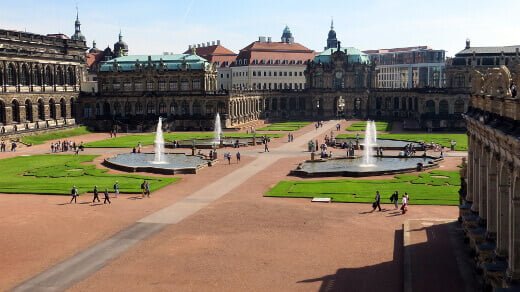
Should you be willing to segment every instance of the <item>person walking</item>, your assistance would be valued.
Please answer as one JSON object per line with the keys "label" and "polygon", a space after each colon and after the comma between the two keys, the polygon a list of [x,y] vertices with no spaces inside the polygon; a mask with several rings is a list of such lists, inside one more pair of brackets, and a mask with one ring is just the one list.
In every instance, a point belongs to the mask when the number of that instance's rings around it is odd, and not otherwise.
{"label": "person walking", "polygon": [[240,162],[241,156],[240,152],[237,152],[236,155],[237,163],[239,163]]}
{"label": "person walking", "polygon": [[104,204],[106,204],[107,200],[110,205],[111,203],[109,196],[108,190],[109,189],[105,188],[104,195]]}
{"label": "person walking", "polygon": [[264,139],[264,152],[269,152],[268,141],[267,139]]}
{"label": "person walking", "polygon": [[144,180],[140,187],[141,187],[142,196],[144,199],[145,195],[145,190],[146,180]]}
{"label": "person walking", "polygon": [[380,209],[377,211],[381,211],[380,200],[380,195],[379,191],[376,191],[375,200],[372,206],[373,206],[373,208],[372,212],[376,210],[376,208]]}
{"label": "person walking", "polygon": [[78,191],[77,189],[75,185],[74,185],[72,189],[71,190],[71,197],[72,197],[70,202],[68,203],[71,204],[73,200],[76,205],[77,201]]}
{"label": "person walking", "polygon": [[398,191],[395,191],[393,200],[395,208],[396,211],[398,208],[399,198]]}
{"label": "person walking", "polygon": [[99,198],[97,186],[95,186],[93,192],[94,195],[92,203],[93,203],[97,200],[99,203],[100,201],[100,199]]}
{"label": "person walking", "polygon": [[406,213],[408,204],[408,196],[406,192],[404,196],[403,194],[402,200],[402,204],[401,208],[403,216]]}
{"label": "person walking", "polygon": [[117,198],[119,193],[119,186],[118,181],[116,181],[113,187],[114,188],[115,198]]}
{"label": "person walking", "polygon": [[148,198],[150,198],[150,193],[151,195],[150,188],[150,183],[147,181],[146,180],[145,187],[145,192]]}

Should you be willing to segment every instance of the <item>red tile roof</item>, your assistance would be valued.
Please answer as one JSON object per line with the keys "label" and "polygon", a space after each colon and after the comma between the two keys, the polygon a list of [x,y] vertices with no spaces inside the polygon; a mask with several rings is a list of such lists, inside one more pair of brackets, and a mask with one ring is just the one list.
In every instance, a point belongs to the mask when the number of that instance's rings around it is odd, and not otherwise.
{"label": "red tile roof", "polygon": [[[242,61],[247,59],[247,65],[256,63],[259,65],[285,65],[283,61],[288,61],[288,64],[300,63],[304,64],[308,61],[314,59],[315,52],[298,43],[272,42],[263,42],[255,41],[240,51],[236,59]],[[271,60],[275,64],[268,64]]]}
{"label": "red tile roof", "polygon": [[[196,54],[202,57],[212,63],[218,63],[221,67],[225,67],[230,65],[236,58],[237,54],[221,45],[213,45],[211,46],[199,47],[195,48]],[[188,49],[188,50],[183,53],[190,54],[192,49]]]}
{"label": "red tile roof", "polygon": [[86,58],[87,68],[89,68],[89,69],[96,65],[101,61],[104,59],[104,52],[100,51],[102,52],[92,53],[88,53],[86,54]]}

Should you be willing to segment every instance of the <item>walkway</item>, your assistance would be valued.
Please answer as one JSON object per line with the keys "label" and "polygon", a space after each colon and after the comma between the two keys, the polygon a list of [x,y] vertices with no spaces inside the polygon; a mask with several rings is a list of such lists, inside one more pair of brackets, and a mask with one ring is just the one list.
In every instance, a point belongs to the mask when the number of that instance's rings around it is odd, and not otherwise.
{"label": "walkway", "polygon": [[336,121],[329,121],[321,128],[316,131],[312,131],[297,137],[293,143],[287,143],[258,158],[254,161],[218,180],[206,186],[176,203],[143,218],[127,229],[120,232],[109,239],[99,243],[28,280],[16,287],[13,291],[61,291],[66,289],[76,282],[80,281],[101,268],[111,260],[118,256],[139,242],[164,229],[167,225],[178,223],[187,217],[195,213],[231,191],[245,182],[283,157],[284,151],[301,151],[308,141],[329,132],[336,125]]}

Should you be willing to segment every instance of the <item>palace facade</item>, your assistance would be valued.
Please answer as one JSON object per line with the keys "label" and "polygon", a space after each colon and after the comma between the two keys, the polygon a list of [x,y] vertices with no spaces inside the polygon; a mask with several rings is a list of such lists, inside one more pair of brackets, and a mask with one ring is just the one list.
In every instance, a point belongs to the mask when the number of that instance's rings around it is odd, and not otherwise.
{"label": "palace facade", "polygon": [[517,95],[516,84],[520,83],[520,61],[508,61],[508,66],[503,65],[474,69],[471,73],[472,92],[469,109],[465,116],[467,124],[469,140],[468,160],[463,174],[466,187],[462,193],[461,219],[471,247],[475,251],[477,266],[482,272],[485,291],[497,291],[501,288],[518,288],[520,284],[520,100]]}
{"label": "palace facade", "polygon": [[84,38],[81,33],[79,20],[77,18],[75,34],[72,39],[62,34],[42,35],[24,32],[0,29],[0,134],[14,134],[75,124],[75,119],[78,98],[80,90],[80,81],[82,77],[86,47]]}

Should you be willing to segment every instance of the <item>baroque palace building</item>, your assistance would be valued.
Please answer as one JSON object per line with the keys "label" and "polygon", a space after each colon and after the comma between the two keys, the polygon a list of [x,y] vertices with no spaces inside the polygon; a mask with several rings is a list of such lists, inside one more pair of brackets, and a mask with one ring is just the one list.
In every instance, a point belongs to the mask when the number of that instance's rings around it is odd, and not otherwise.
{"label": "baroque palace building", "polygon": [[18,31],[0,29],[0,134],[14,134],[65,126],[74,124],[82,74],[85,58],[85,37],[81,34],[79,18],[75,20],[75,34],[70,38],[61,34],[42,35]]}
{"label": "baroque palace building", "polygon": [[[461,219],[471,247],[475,252],[478,267],[482,272],[485,291],[497,291],[501,288],[520,288],[520,100],[517,94],[516,84],[520,84],[520,59],[516,48],[511,49],[496,47],[488,48],[475,48],[475,53],[470,52],[467,60],[461,59],[456,62],[472,62],[479,66],[470,70],[472,89],[469,109],[465,116],[468,130],[469,142],[468,159],[464,174],[466,185],[462,192]],[[469,79],[463,74],[458,82]]]}

